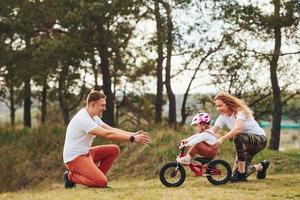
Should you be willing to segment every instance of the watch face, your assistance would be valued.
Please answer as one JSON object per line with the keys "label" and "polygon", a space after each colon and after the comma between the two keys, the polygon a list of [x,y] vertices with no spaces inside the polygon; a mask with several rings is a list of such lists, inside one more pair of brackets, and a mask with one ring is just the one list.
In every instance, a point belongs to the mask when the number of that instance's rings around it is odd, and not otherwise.
{"label": "watch face", "polygon": [[130,136],[130,141],[133,142],[134,142],[135,139],[134,136]]}

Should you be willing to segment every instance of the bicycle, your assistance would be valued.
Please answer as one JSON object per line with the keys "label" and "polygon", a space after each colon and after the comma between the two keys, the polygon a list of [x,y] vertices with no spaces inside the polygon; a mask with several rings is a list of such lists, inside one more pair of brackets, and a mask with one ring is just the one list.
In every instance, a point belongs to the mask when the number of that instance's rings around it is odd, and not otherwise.
{"label": "bicycle", "polygon": [[[229,180],[231,176],[232,172],[231,167],[225,160],[217,159],[213,159],[202,157],[196,157],[189,165],[185,165],[178,162],[169,162],[162,166],[159,173],[160,180],[162,184],[168,187],[177,187],[184,183],[186,176],[186,172],[183,166],[187,166],[194,172],[195,176],[202,176],[207,178],[209,182],[213,184],[213,185],[217,185],[226,184]],[[184,152],[186,148],[179,144],[179,151],[180,149],[179,158],[186,155]]]}

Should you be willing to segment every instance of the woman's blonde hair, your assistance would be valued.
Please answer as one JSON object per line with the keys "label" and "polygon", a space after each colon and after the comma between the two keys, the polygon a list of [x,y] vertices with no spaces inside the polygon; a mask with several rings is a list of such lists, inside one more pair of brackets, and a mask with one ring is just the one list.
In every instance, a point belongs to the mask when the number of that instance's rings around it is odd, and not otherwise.
{"label": "woman's blonde hair", "polygon": [[246,116],[248,118],[252,118],[253,116],[253,111],[248,107],[244,101],[238,98],[233,96],[226,92],[220,92],[214,97],[214,101],[219,100],[220,100],[226,104],[229,108],[229,109],[233,111],[235,115],[238,111],[239,111],[243,112]]}

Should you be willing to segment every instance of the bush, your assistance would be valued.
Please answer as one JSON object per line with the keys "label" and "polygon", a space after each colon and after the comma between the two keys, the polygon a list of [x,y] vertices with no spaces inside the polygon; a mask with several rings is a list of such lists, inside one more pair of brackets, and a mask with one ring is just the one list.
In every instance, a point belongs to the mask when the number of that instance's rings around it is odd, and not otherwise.
{"label": "bush", "polygon": [[40,128],[24,129],[19,130],[10,128],[0,128],[0,139],[1,143],[0,152],[1,157],[0,160],[0,179],[6,181],[1,181],[0,186],[0,191],[11,191],[34,185],[46,179],[49,180],[57,180],[60,178],[64,168],[62,161],[62,152],[64,140],[65,130],[64,128],[54,127],[38,127]]}

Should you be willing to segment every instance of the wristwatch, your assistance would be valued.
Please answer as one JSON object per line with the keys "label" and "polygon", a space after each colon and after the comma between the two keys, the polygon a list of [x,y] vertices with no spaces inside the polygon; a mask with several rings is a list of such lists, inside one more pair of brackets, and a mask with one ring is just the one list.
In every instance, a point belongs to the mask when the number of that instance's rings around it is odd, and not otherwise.
{"label": "wristwatch", "polygon": [[135,140],[135,138],[132,134],[129,139],[130,139],[130,142],[134,142]]}

